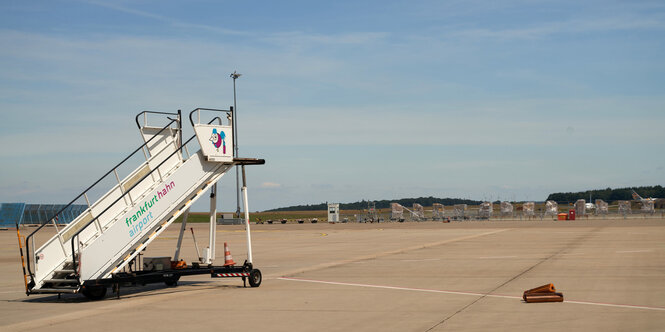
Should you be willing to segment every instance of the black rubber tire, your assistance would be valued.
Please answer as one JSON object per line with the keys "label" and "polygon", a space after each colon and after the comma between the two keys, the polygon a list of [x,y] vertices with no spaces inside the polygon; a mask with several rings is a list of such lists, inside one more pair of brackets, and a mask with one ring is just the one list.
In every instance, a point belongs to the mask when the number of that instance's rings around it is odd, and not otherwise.
{"label": "black rubber tire", "polygon": [[81,289],[81,293],[87,298],[91,300],[100,300],[104,298],[106,294],[107,290],[107,286],[85,286],[85,287]]}
{"label": "black rubber tire", "polygon": [[282,224],[286,224],[287,221],[286,220],[282,220],[281,223]]}
{"label": "black rubber tire", "polygon": [[170,287],[177,286],[177,283],[180,278],[180,276],[176,276],[174,277],[165,279],[165,284]]}
{"label": "black rubber tire", "polygon": [[249,283],[251,287],[259,287],[262,281],[262,275],[259,269],[254,269],[250,271],[249,279]]}

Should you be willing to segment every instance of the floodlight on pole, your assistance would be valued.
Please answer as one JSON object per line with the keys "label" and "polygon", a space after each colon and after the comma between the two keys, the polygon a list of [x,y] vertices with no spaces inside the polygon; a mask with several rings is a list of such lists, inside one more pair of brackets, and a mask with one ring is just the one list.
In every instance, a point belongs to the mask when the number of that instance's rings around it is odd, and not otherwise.
{"label": "floodlight on pole", "polygon": [[[234,108],[233,115],[234,129],[233,133],[234,137],[233,137],[235,149],[235,157],[238,158],[238,152],[237,119],[237,115],[236,92],[236,79],[243,75],[234,70],[235,71],[229,75],[233,79],[234,101]],[[239,177],[239,171],[237,166],[236,169],[236,180],[237,202],[237,208],[236,212],[239,219],[240,217],[240,200]]]}

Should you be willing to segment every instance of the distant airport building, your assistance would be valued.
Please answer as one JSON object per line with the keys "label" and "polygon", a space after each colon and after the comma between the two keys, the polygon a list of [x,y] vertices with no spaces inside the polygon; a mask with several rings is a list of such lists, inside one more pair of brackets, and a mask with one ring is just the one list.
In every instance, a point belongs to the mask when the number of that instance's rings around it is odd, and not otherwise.
{"label": "distant airport building", "polygon": [[340,222],[340,204],[338,203],[329,203],[328,206],[328,221],[329,223],[333,223]]}
{"label": "distant airport building", "polygon": [[[22,225],[51,223],[55,221],[58,224],[68,224],[89,207],[86,205],[77,205],[51,204],[37,204],[15,203],[0,203],[0,227],[11,227],[17,224]],[[50,220],[57,212],[63,211],[58,215],[57,220]]]}

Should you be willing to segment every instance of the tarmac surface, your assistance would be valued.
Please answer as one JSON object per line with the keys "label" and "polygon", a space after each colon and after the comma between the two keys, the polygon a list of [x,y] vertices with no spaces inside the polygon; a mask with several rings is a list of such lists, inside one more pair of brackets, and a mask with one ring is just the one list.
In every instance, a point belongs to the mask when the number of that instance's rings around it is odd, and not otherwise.
{"label": "tarmac surface", "polygon": [[[175,288],[159,284],[121,289],[120,299],[111,293],[102,301],[89,301],[81,295],[25,295],[15,229],[0,232],[0,330],[99,331],[135,330],[302,331],[411,331],[618,330],[661,331],[665,329],[665,219],[618,219],[563,221],[485,221],[360,224],[293,224],[251,225],[254,263],[263,273],[263,282],[259,288],[244,288],[240,278],[212,279],[207,275],[183,277]],[[240,264],[246,257],[245,235],[243,226],[217,226],[217,264],[223,264],[223,242],[228,242],[234,260]],[[564,303],[526,303],[521,300],[522,291],[551,282],[565,297]],[[150,245],[146,256],[172,256],[179,228],[174,224]],[[190,233],[186,235],[182,251],[183,258],[190,263],[196,255]],[[208,224],[195,224],[194,229],[201,248],[207,243]],[[24,236],[32,229],[21,229]]]}

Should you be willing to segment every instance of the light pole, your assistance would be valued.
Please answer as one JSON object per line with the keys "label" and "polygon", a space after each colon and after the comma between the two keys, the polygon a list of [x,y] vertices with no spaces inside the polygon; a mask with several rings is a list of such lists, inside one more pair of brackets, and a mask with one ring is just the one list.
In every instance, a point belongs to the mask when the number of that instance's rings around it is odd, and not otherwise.
{"label": "light pole", "polygon": [[[233,133],[234,137],[233,137],[235,149],[235,153],[234,157],[237,158],[238,156],[237,121],[237,116],[236,93],[236,79],[243,75],[234,70],[235,71],[229,75],[233,79],[234,101],[234,108],[233,115],[234,129]],[[240,200],[239,177],[239,171],[236,165],[236,180],[237,202],[237,208],[236,213],[239,219],[240,217]]]}

